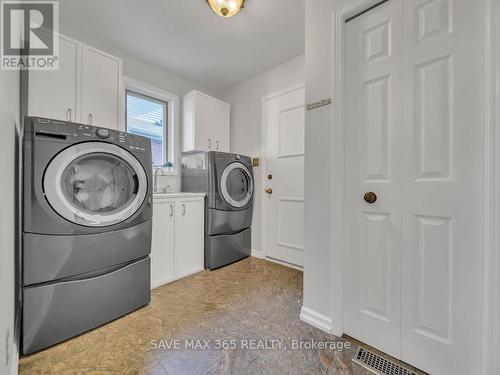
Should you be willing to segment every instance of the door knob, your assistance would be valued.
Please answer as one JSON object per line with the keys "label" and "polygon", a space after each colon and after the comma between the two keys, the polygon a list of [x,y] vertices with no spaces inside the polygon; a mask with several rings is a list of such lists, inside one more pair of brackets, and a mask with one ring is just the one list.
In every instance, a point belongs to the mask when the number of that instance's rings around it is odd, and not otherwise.
{"label": "door knob", "polygon": [[272,188],[268,188],[264,191],[268,194],[272,194],[273,192]]}
{"label": "door knob", "polygon": [[364,194],[364,199],[367,203],[371,204],[376,202],[377,200],[377,195],[373,192],[368,192]]}

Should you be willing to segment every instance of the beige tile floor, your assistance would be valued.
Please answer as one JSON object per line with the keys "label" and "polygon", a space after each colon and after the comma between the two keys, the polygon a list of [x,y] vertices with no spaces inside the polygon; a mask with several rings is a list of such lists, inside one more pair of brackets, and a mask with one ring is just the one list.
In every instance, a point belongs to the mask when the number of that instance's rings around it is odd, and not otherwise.
{"label": "beige tile floor", "polygon": [[[344,343],[348,340],[328,335],[300,321],[299,314],[302,303],[302,272],[256,258],[248,258],[242,261],[215,271],[206,271],[153,290],[151,304],[120,319],[73,339],[38,353],[20,359],[20,374],[69,374],[95,375],[102,374],[195,375],[224,374],[239,375],[268,374],[272,375],[291,374],[366,375],[370,373],[350,361],[357,344],[352,340],[350,349],[337,350],[329,349],[292,349],[292,340],[307,343],[315,341]],[[273,348],[260,348],[259,344],[273,345],[271,341],[263,342],[250,340],[282,340],[281,349],[276,341]],[[204,345],[207,341],[208,348],[185,348],[188,343]],[[175,339],[180,348],[165,348],[169,344],[174,345]]]}

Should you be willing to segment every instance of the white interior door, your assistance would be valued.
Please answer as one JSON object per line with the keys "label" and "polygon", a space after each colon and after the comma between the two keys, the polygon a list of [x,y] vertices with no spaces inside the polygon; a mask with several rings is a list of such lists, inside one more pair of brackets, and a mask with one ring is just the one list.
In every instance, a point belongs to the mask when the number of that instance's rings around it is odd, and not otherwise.
{"label": "white interior door", "polygon": [[[382,350],[396,357],[400,357],[401,287],[401,247],[402,235],[401,172],[401,146],[402,78],[401,55],[402,41],[401,28],[402,1],[391,1],[351,21],[346,24],[346,98],[345,102],[346,156],[345,222],[346,228],[345,280],[346,292],[344,322],[346,333]],[[378,197],[376,202],[369,204],[363,199],[366,192],[374,192]]]}
{"label": "white interior door", "polygon": [[299,88],[266,101],[266,161],[264,178],[266,182],[266,191],[264,195],[265,235],[265,256],[295,265],[303,266],[304,238],[304,153],[305,95],[304,88]]}
{"label": "white interior door", "polygon": [[[480,368],[482,271],[483,113],[483,59],[482,2],[439,0],[392,0],[348,22],[346,26],[345,124],[346,150],[345,210],[346,214],[344,327],[347,333],[432,374],[447,375],[477,374]],[[366,192],[376,192],[377,202],[367,203],[363,198]]]}
{"label": "white interior door", "polygon": [[484,1],[420,0],[406,0],[404,12],[404,116],[403,120],[404,172],[402,188],[405,196],[402,301],[402,360],[416,364],[432,374],[453,375],[479,374],[481,344],[483,221],[484,95],[484,5]]}

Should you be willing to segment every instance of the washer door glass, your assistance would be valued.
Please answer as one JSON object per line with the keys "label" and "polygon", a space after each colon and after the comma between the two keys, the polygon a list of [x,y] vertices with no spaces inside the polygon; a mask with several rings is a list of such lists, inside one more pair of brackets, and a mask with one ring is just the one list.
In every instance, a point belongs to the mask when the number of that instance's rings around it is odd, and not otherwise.
{"label": "washer door glass", "polygon": [[220,188],[223,196],[227,203],[234,207],[239,208],[246,206],[252,198],[253,190],[253,184],[251,174],[247,167],[243,163],[236,162],[228,165],[225,169],[221,177],[221,186]]}
{"label": "washer door glass", "polygon": [[134,156],[118,146],[100,142],[90,142],[73,146],[63,151],[54,158],[47,168],[44,179],[44,187],[47,199],[54,210],[61,216],[70,221],[81,225],[92,226],[109,226],[125,220],[134,214],[140,207],[144,201],[147,191],[147,179],[143,168]]}

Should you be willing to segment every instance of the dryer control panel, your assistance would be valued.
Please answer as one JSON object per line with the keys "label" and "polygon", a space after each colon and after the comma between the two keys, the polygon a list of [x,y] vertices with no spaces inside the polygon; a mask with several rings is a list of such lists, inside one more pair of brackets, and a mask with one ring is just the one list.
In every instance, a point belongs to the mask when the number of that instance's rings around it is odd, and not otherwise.
{"label": "dryer control panel", "polygon": [[147,138],[116,130],[89,125],[44,118],[34,117],[29,117],[26,122],[24,134],[26,140],[31,139],[45,139],[49,141],[74,143],[79,141],[83,142],[88,141],[101,141],[116,144],[132,152],[151,152],[150,140]]}

